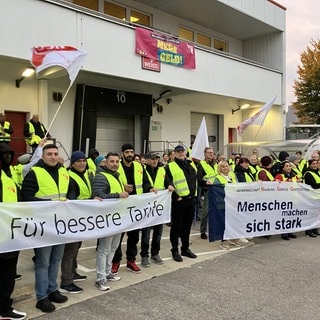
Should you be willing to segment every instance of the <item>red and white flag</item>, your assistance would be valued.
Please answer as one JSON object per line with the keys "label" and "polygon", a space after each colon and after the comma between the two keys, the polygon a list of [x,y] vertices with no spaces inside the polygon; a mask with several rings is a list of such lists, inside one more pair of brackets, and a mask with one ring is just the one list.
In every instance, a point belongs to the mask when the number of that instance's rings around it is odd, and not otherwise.
{"label": "red and white flag", "polygon": [[70,46],[40,46],[32,48],[32,57],[31,62],[36,68],[36,72],[38,73],[50,67],[57,66],[63,67],[68,73],[71,84],[72,84],[77,76],[84,61],[84,59],[87,53],[74,47]]}
{"label": "red and white flag", "polygon": [[273,105],[277,97],[277,95],[269,101],[254,115],[241,123],[237,128],[239,135],[241,136],[244,130],[250,125],[257,125],[262,126],[269,111]]}

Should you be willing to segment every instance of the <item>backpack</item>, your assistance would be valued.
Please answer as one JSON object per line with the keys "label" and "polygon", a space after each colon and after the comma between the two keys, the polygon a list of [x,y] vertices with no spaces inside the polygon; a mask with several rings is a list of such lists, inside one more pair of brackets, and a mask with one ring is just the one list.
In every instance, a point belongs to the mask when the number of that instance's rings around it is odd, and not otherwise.
{"label": "backpack", "polygon": [[270,168],[270,172],[273,176],[274,177],[279,173],[280,173],[282,169],[281,164],[281,162],[277,162]]}

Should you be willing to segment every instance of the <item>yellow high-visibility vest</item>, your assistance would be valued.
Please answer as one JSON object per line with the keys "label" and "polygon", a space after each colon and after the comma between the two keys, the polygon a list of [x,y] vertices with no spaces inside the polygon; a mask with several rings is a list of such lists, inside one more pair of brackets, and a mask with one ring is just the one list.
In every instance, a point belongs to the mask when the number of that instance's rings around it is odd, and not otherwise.
{"label": "yellow high-visibility vest", "polygon": [[92,194],[91,184],[89,178],[87,170],[84,174],[84,177],[85,181],[76,173],[70,170],[71,171],[68,171],[71,178],[75,180],[75,181],[79,187],[80,193],[78,197],[76,198],[79,200],[83,200],[90,199]]}
{"label": "yellow high-visibility vest", "polygon": [[58,187],[55,181],[52,177],[48,172],[48,171],[41,167],[33,167],[32,169],[35,173],[37,180],[39,189],[35,195],[37,197],[42,199],[59,200],[66,200],[70,177],[65,167],[60,167],[58,170]]}
{"label": "yellow high-visibility vest", "polygon": [[[141,164],[139,162],[133,161],[132,164],[134,167],[134,180],[136,192],[138,194],[142,194],[143,192],[143,168]],[[118,169],[120,181],[125,185],[127,184],[127,180],[123,167],[121,161]]]}

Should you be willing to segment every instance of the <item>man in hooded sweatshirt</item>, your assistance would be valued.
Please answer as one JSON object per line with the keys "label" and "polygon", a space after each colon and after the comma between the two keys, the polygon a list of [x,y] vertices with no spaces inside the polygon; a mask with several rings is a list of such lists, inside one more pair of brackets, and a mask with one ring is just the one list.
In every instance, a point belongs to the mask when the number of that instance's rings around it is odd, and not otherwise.
{"label": "man in hooded sweatshirt", "polygon": [[[17,251],[0,254],[0,319],[26,319],[26,313],[17,311],[11,307],[13,302],[11,295],[14,289],[17,265],[19,252]],[[7,144],[0,143],[0,171],[1,175],[0,184],[0,202],[17,202],[19,197],[19,190],[15,182],[12,178],[10,167],[13,160],[14,153]]]}

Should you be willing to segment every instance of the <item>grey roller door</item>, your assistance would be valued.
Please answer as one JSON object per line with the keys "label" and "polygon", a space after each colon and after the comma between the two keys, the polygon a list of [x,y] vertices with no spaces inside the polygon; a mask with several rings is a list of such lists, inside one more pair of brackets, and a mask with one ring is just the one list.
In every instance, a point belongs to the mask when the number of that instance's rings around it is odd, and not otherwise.
{"label": "grey roller door", "polygon": [[96,147],[99,151],[101,155],[105,155],[109,152],[120,152],[122,144],[127,143],[133,143],[134,139],[134,121],[133,116],[121,115],[103,114],[99,114],[97,121],[96,143]]}
{"label": "grey roller door", "polygon": [[191,136],[195,137],[197,133],[201,123],[201,122],[204,116],[205,117],[208,136],[209,138],[209,144],[216,152],[218,149],[218,143],[219,139],[218,138],[219,126],[218,115],[207,114],[199,113],[191,113]]}

